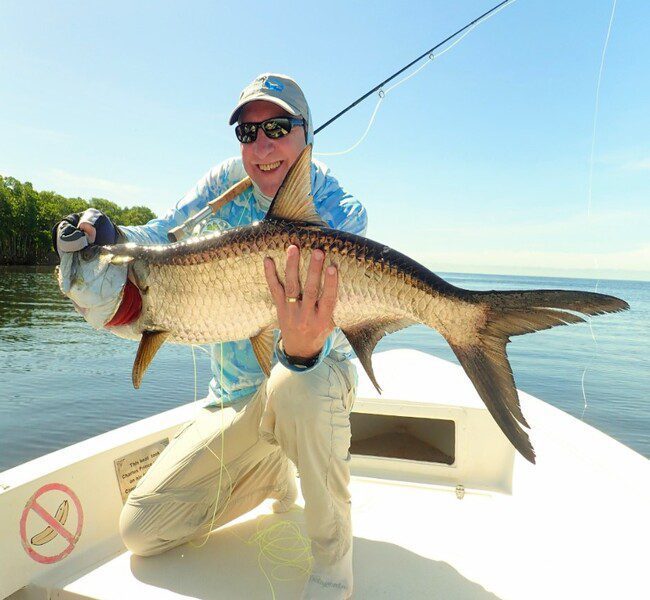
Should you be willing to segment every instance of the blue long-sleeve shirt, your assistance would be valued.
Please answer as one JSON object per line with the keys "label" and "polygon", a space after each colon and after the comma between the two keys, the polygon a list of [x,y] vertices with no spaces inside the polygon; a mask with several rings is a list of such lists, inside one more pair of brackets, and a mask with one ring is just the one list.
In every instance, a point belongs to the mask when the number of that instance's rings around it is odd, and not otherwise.
{"label": "blue long-sleeve shirt", "polygon": [[[231,158],[214,167],[168,212],[161,218],[154,219],[144,225],[120,228],[130,242],[146,245],[168,243],[167,232],[204,208],[208,202],[217,197],[246,176],[241,159]],[[211,403],[230,403],[254,392],[263,381],[264,377],[249,340],[244,340],[214,344],[210,348],[213,377],[210,383],[208,396]],[[328,225],[332,228],[363,235],[367,228],[367,212],[360,202],[344,191],[326,167],[317,161],[313,161],[311,169],[312,193],[316,210]],[[204,222],[197,234],[217,229],[222,230],[262,220],[266,214],[272,199],[265,196],[256,187],[251,187],[226,205]],[[328,338],[313,369],[331,352],[342,358],[351,356],[351,349],[346,338],[338,328]],[[281,363],[294,370],[301,370],[289,364],[284,353],[276,347],[276,356]]]}

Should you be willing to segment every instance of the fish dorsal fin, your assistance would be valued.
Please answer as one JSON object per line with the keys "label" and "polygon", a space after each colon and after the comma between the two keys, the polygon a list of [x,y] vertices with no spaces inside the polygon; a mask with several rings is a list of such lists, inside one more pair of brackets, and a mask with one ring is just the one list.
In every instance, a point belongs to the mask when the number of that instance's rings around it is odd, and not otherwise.
{"label": "fish dorsal fin", "polygon": [[371,358],[373,350],[381,338],[388,334],[398,331],[416,323],[412,319],[406,318],[388,318],[384,319],[362,322],[348,328],[341,329],[350,343],[366,373],[378,392],[381,393],[381,389],[374,375]]}
{"label": "fish dorsal fin", "polygon": [[311,145],[307,145],[289,170],[273,200],[266,216],[267,219],[278,219],[307,222],[319,225],[327,225],[316,211],[311,192]]}
{"label": "fish dorsal fin", "polygon": [[132,380],[134,388],[139,389],[144,374],[155,355],[169,335],[169,332],[163,331],[144,331],[138,348],[132,371]]}
{"label": "fish dorsal fin", "polygon": [[264,329],[263,329],[255,336],[250,339],[256,357],[260,366],[267,377],[269,377],[271,369],[271,364],[273,356],[275,342],[274,337],[274,326],[270,326]]}

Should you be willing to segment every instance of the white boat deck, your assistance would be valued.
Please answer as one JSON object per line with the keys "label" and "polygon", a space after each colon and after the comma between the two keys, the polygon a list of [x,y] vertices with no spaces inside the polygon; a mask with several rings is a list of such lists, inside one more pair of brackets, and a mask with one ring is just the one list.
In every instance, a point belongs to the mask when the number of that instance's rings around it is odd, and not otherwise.
{"label": "white boat deck", "polygon": [[[514,454],[459,367],[414,351],[393,351],[374,356],[375,370],[384,388],[381,402],[362,376],[356,414],[389,412],[415,417],[455,420],[455,461],[450,465],[389,458],[354,457],[352,489],[354,538],[355,599],[402,598],[480,599],[593,598],[650,597],[648,562],[650,471],[648,460],[600,432],[534,398],[521,393],[522,407],[532,427],[531,437],[537,453],[537,466]],[[287,515],[271,515],[268,503],[210,535],[200,548],[189,543],[156,557],[138,558],[123,550],[116,528],[121,501],[112,467],[114,459],[151,442],[189,416],[194,407],[187,406],[98,437],[0,474],[5,490],[0,496],[3,565],[0,569],[0,597],[9,594],[12,600],[39,599],[79,600],[89,598],[108,600],[201,598],[298,599],[305,577],[296,568],[274,573],[272,564],[253,541],[256,533],[288,520],[301,525],[304,516],[299,506]],[[73,487],[84,505],[85,527],[73,552],[52,566],[33,562],[17,539],[20,515],[33,492],[51,480]],[[457,498],[456,485],[464,485],[463,499]],[[78,462],[92,448],[93,458]],[[83,469],[94,462],[93,471]],[[297,538],[291,533],[287,545]]]}

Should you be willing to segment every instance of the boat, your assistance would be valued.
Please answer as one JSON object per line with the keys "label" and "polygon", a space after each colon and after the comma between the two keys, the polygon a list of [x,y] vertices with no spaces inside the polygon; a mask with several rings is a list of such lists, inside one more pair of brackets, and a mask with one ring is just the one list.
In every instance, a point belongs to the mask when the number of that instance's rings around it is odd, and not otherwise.
{"label": "boat", "polygon": [[[380,396],[360,368],[358,395],[352,412],[351,485],[353,511],[355,599],[581,599],[650,597],[647,542],[650,537],[650,469],[648,459],[583,422],[520,390],[519,394],[537,456],[534,466],[516,453],[487,410],[460,366],[415,350],[401,349],[374,354],[374,366],[384,389]],[[198,598],[205,599],[298,599],[308,571],[294,557],[277,566],[262,542],[265,532],[286,531],[290,552],[305,546],[301,498],[289,513],[274,515],[268,502],[207,536],[151,558],[136,557],[126,550],[119,535],[118,516],[128,492],[180,426],[206,407],[189,403],[62,449],[0,473],[0,597],[15,600],[122,600]]]}

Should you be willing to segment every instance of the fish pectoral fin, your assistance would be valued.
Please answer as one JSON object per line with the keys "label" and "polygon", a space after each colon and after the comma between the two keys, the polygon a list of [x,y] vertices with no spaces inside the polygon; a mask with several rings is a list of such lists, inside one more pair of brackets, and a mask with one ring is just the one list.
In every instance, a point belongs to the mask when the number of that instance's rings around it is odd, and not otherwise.
{"label": "fish pectoral fin", "polygon": [[273,200],[265,218],[307,222],[317,225],[328,226],[317,212],[311,194],[311,154],[312,146],[308,144],[288,172]]}
{"label": "fish pectoral fin", "polygon": [[268,378],[270,374],[275,342],[274,335],[274,326],[270,326],[264,329],[263,329],[255,336],[250,339],[254,352],[260,366]]}
{"label": "fish pectoral fin", "polygon": [[416,322],[408,318],[385,318],[387,319],[365,321],[346,328],[341,328],[356,354],[367,375],[379,393],[381,393],[381,389],[375,377],[371,359],[374,349],[381,338],[388,334],[393,333],[416,323]]}
{"label": "fish pectoral fin", "polygon": [[133,366],[132,373],[132,380],[134,388],[139,389],[144,374],[155,355],[169,335],[169,332],[163,331],[145,331],[142,335]]}

